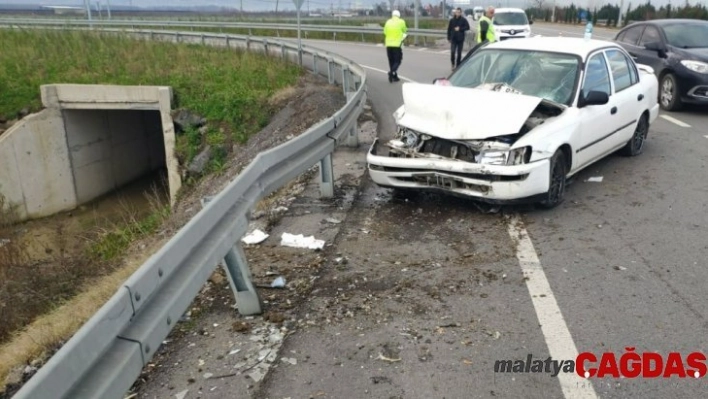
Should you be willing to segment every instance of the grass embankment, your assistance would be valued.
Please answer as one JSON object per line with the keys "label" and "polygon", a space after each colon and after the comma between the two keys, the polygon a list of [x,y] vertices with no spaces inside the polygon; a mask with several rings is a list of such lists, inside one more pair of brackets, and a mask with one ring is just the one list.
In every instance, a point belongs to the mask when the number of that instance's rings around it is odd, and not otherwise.
{"label": "grass embankment", "polygon": [[[189,130],[177,135],[177,155],[183,166],[207,144],[219,149],[206,172],[218,170],[223,165],[224,157],[235,143],[242,143],[267,124],[274,111],[267,100],[277,91],[296,82],[300,74],[299,68],[282,60],[244,51],[196,45],[142,41],[90,32],[21,30],[2,29],[0,35],[0,119],[13,120],[24,110],[35,112],[42,108],[39,85],[56,83],[139,85],[171,85],[175,94],[174,108],[186,109],[207,119],[207,131]],[[131,243],[156,231],[169,216],[169,206],[154,200],[147,212],[120,214],[109,223],[85,225],[76,249],[61,245],[38,262],[26,249],[26,243],[14,239],[0,247],[0,343],[6,342],[0,349],[0,393],[11,367],[27,361],[58,344],[65,339],[112,294],[127,274],[117,269]],[[0,233],[22,230],[23,226],[1,227],[13,222],[11,214],[0,215]],[[22,327],[29,330],[25,335],[14,336]],[[88,286],[95,286],[97,290],[80,293]],[[67,236],[57,231],[56,237]],[[55,313],[37,319],[51,311]]]}

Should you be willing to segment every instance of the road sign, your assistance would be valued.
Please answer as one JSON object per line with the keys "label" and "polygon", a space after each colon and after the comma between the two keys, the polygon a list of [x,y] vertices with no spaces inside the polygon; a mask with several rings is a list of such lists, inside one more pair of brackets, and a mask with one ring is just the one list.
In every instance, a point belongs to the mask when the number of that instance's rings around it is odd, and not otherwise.
{"label": "road sign", "polygon": [[304,4],[304,0],[293,0],[294,5],[296,6],[297,10],[300,10],[303,4]]}

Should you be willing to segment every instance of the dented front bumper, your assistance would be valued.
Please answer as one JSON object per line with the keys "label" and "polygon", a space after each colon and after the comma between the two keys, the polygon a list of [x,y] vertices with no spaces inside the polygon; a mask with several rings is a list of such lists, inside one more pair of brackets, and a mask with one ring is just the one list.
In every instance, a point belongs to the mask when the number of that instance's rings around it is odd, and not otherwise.
{"label": "dented front bumper", "polygon": [[376,154],[378,138],[371,147],[367,155],[367,164],[369,173],[373,181],[380,186],[402,188],[440,190],[493,203],[511,203],[532,201],[549,190],[549,159],[526,164],[509,166],[501,165],[489,165],[442,159],[392,157]]}

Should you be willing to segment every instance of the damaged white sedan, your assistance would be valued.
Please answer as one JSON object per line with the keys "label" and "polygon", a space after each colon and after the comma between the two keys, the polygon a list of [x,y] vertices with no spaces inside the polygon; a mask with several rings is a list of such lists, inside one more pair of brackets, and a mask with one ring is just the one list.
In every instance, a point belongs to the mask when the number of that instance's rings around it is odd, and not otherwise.
{"label": "damaged white sedan", "polygon": [[377,139],[367,156],[368,170],[374,182],[383,187],[441,190],[495,204],[533,202],[551,209],[562,202],[567,179],[592,163],[618,150],[632,157],[642,152],[649,128],[658,115],[658,82],[650,67],[639,65],[620,47],[610,42],[584,39],[545,37],[493,43],[477,51],[447,79],[438,79],[435,84],[405,83],[402,87],[404,104],[393,114],[398,127],[395,138],[385,143]]}

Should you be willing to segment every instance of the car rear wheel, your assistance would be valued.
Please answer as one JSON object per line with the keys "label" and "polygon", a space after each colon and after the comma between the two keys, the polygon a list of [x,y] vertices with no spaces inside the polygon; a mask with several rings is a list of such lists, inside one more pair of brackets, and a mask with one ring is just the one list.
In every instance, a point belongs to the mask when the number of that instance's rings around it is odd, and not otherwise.
{"label": "car rear wheel", "polygon": [[667,111],[676,111],[682,108],[682,104],[675,75],[671,73],[666,73],[661,80],[659,90],[659,101],[661,108]]}
{"label": "car rear wheel", "polygon": [[550,165],[549,184],[549,189],[544,199],[538,203],[542,208],[549,209],[556,207],[563,202],[566,185],[566,176],[567,172],[565,155],[562,150],[558,149],[551,159]]}
{"label": "car rear wheel", "polygon": [[626,156],[636,156],[642,153],[648,132],[649,126],[647,114],[643,114],[640,118],[635,129],[635,131],[632,137],[621,151],[622,154]]}

